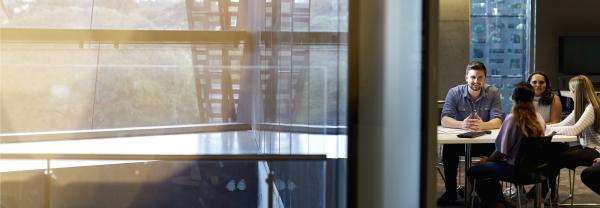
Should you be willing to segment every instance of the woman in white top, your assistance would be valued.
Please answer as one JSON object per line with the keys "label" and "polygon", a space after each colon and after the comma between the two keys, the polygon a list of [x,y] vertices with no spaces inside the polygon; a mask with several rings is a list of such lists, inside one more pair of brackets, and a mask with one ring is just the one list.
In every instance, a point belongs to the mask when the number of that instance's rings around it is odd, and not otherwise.
{"label": "woman in white top", "polygon": [[555,131],[557,134],[578,136],[578,141],[570,143],[568,149],[562,153],[558,164],[551,164],[554,170],[555,176],[550,175],[550,179],[555,179],[559,169],[565,167],[573,168],[579,166],[590,166],[594,163],[596,158],[600,158],[600,142],[598,133],[600,129],[600,100],[597,96],[591,81],[586,76],[580,75],[572,78],[569,82],[569,87],[571,95],[574,101],[574,110],[562,121],[556,124],[548,125],[547,132]]}
{"label": "woman in white top", "polygon": [[559,96],[553,94],[548,78],[546,74],[542,72],[535,72],[529,75],[527,82],[534,87],[535,95],[533,102],[537,112],[541,114],[547,124],[551,124],[560,122],[562,111],[562,105]]}

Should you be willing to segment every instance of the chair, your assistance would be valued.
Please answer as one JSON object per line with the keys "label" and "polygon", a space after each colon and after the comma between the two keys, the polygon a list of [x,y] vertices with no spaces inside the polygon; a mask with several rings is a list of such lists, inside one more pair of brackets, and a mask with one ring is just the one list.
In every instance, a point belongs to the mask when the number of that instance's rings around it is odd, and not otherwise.
{"label": "chair", "polygon": [[[575,177],[575,172],[577,167],[576,166],[574,167],[568,167],[569,171],[569,192],[570,206],[573,207],[574,205],[574,201]],[[555,192],[558,194],[558,191]],[[557,186],[556,186],[557,188],[559,187]]]}
{"label": "chair", "polygon": [[442,155],[442,145],[438,144],[437,150],[438,148],[437,155],[436,169],[444,183],[446,183],[445,177],[442,170],[443,166],[442,159],[441,161]]}
{"label": "chair", "polygon": [[[442,147],[443,145],[438,144],[437,153],[437,160],[436,169],[442,179],[445,184],[446,182],[445,177],[442,171],[443,164],[442,161]],[[445,102],[444,100],[438,100],[437,103],[437,115],[440,116]],[[438,118],[438,125],[441,125],[441,118]]]}
{"label": "chair", "polygon": [[[574,192],[575,188],[576,172],[576,168],[579,166],[570,166],[565,168],[569,169],[568,170],[569,181],[569,196],[563,200],[557,205],[562,206],[568,206],[572,207],[577,206],[599,206],[600,204],[596,203],[575,204],[574,203]],[[557,194],[558,195],[558,188],[560,184],[560,177],[558,177],[556,188],[557,187],[556,195]],[[568,203],[564,203],[568,200],[570,200],[570,204]],[[558,196],[555,198],[558,199]]]}
{"label": "chair", "polygon": [[[541,195],[542,191],[542,183],[548,179],[544,175],[544,171],[547,166],[546,159],[547,157],[544,153],[546,148],[550,143],[552,139],[552,135],[548,136],[523,138],[520,145],[519,150],[515,159],[515,166],[517,169],[517,175],[515,178],[504,180],[514,184],[517,186],[517,190],[521,190],[524,185],[535,184],[536,192],[536,197],[534,207],[539,207],[543,206],[543,203]],[[519,207],[521,206],[520,199],[520,191],[517,191],[519,202]]]}
{"label": "chair", "polygon": [[[506,179],[502,180],[517,185],[517,190],[522,190],[524,185],[528,185],[535,184],[536,192],[536,201],[533,207],[539,207],[543,206],[543,203],[541,195],[542,190],[541,187],[543,182],[547,180],[547,179],[544,175],[545,168],[548,166],[546,162],[547,157],[544,150],[550,143],[552,139],[552,135],[548,136],[523,138],[521,141],[520,146],[515,159],[515,165],[517,173],[514,178]],[[519,206],[521,206],[521,192],[517,191]],[[471,195],[476,197],[476,194]]]}

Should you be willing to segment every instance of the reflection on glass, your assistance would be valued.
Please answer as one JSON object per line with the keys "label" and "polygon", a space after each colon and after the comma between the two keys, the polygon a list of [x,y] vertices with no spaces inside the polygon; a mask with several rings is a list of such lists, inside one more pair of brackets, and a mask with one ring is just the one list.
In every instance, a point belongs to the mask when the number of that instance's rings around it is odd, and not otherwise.
{"label": "reflection on glass", "polygon": [[[12,0],[0,2],[0,32],[13,30],[11,38],[0,37],[0,140],[20,143],[0,144],[1,153],[43,154],[47,151],[83,154],[193,154],[324,154],[331,158],[347,158],[346,143],[348,66],[347,62],[348,0],[283,0],[279,1],[195,0],[55,0],[46,1]],[[0,174],[2,206],[14,207],[153,207],[249,207],[264,207],[267,199],[265,178],[271,167],[276,171],[277,204],[302,207],[317,207],[330,206],[338,196],[339,181],[346,180],[337,174],[338,166],[306,162],[292,163],[196,161],[92,163],[82,164],[78,161],[52,161],[52,171],[39,171],[44,167],[17,170],[20,166],[7,164]],[[199,126],[189,132],[171,131],[182,126]],[[98,133],[88,137],[78,137],[80,132]],[[44,200],[44,190],[52,192],[50,200]],[[80,140],[66,142],[63,134],[74,134],[67,138]],[[64,141],[30,142],[38,139],[48,139]],[[131,134],[131,129],[140,130],[141,134]],[[477,38],[485,43],[488,36]]]}
{"label": "reflection on glass", "polygon": [[[144,161],[136,162],[106,161],[102,164],[92,161],[80,161],[75,165],[67,160],[51,160],[49,170],[42,166],[35,170],[19,170],[8,172],[0,172],[2,181],[1,204],[6,207],[85,207],[265,207],[267,198],[271,197],[275,203],[287,207],[325,207],[325,203],[336,198],[335,192],[325,192],[336,187],[333,176],[325,173],[334,169],[336,161],[244,161]],[[274,172],[273,185],[274,192],[269,196],[267,180],[268,172]],[[62,163],[71,163],[71,166],[61,166]]]}
{"label": "reflection on glass", "polygon": [[2,43],[0,47],[0,81],[2,85],[2,99],[0,105],[0,128],[2,132],[26,132],[87,129],[91,127],[91,113],[93,109],[94,82],[96,74],[96,59],[98,54],[96,46],[87,46],[79,49],[79,44],[75,43],[53,44],[12,44]]}
{"label": "reflection on glass", "polygon": [[[200,1],[177,0],[163,1],[128,1],[102,0],[90,2],[84,1],[70,2],[9,1],[4,5],[8,8],[27,8],[28,15],[21,15],[24,11],[9,14],[5,10],[3,27],[17,28],[96,29],[143,30],[140,35],[146,36],[144,43],[136,43],[138,36],[132,36],[131,41],[111,42],[106,40],[115,37],[108,33],[91,32],[90,40],[81,40],[76,38],[72,41],[51,43],[28,42],[25,38],[22,43],[8,42],[2,44],[1,68],[4,95],[0,128],[1,132],[27,132],[195,124],[239,122],[315,125],[345,125],[346,119],[347,52],[346,39],[348,6],[346,1],[309,0],[254,3],[266,7],[265,14],[248,13],[249,2],[208,0]],[[152,37],[163,37],[152,31],[165,30],[210,31],[239,31],[248,29],[251,21],[254,28],[257,45],[250,44],[247,40],[232,43],[230,38],[221,39],[218,33],[207,37],[218,37],[210,43],[186,43],[152,42]],[[60,15],[51,18],[42,11],[53,8],[68,14],[89,11],[87,15],[67,20]],[[283,33],[287,31],[308,32],[300,35]],[[83,19],[89,21],[76,27],[72,25]],[[32,81],[38,84],[27,85]]]}
{"label": "reflection on glass", "polygon": [[194,85],[193,72],[189,45],[177,45],[171,44],[165,45],[129,44],[120,45],[119,48],[114,48],[113,45],[103,44],[99,51],[98,63],[94,99],[93,128],[112,128],[175,125],[201,123],[199,119],[199,113],[196,101],[196,91]]}
{"label": "reflection on glass", "polygon": [[55,0],[43,1],[21,0],[16,0],[12,1],[2,1],[2,9],[0,9],[0,27],[5,28],[40,28],[81,29],[90,28],[92,7],[92,0]]}
{"label": "reflection on glass", "polygon": [[[470,19],[472,40],[471,43],[471,59],[481,61],[486,64],[490,77],[487,82],[500,88],[503,106],[503,111],[509,112],[511,108],[511,102],[504,100],[510,97],[510,90],[504,89],[504,87],[511,89],[513,84],[519,81],[523,81],[528,70],[529,64],[528,54],[529,52],[529,28],[528,23],[530,18],[528,13],[530,2],[529,0],[515,0],[497,1],[475,0],[471,2],[471,15]],[[501,50],[507,51],[507,53],[496,53]],[[495,75],[498,79],[494,78]]]}
{"label": "reflection on glass", "polygon": [[92,29],[134,29],[157,30],[188,30],[188,18],[186,15],[186,5],[185,0],[173,0],[145,1],[139,0],[135,1],[111,0],[96,0],[94,3]]}

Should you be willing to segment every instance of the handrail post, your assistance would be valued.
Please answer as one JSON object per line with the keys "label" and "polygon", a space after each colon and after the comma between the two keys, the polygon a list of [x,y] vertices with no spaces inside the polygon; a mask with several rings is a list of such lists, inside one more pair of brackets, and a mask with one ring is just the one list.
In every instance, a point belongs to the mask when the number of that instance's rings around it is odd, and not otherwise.
{"label": "handrail post", "polygon": [[45,208],[49,208],[50,206],[51,197],[50,194],[51,187],[52,173],[50,166],[50,159],[47,159],[46,161],[46,165],[45,178],[44,176],[45,182],[45,187],[44,193],[45,191],[44,206]]}
{"label": "handrail post", "polygon": [[266,181],[268,184],[268,208],[273,208],[273,197],[274,187],[273,183],[274,179],[274,172],[272,171],[270,171],[266,180]]}

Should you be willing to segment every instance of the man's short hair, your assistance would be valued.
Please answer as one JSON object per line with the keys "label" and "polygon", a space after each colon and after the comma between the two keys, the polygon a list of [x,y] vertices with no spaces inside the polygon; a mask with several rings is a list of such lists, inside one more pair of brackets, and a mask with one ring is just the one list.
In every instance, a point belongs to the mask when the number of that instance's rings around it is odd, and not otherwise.
{"label": "man's short hair", "polygon": [[467,65],[465,75],[471,70],[482,70],[484,72],[484,76],[487,76],[487,71],[485,66],[482,62],[476,61],[472,61]]}

